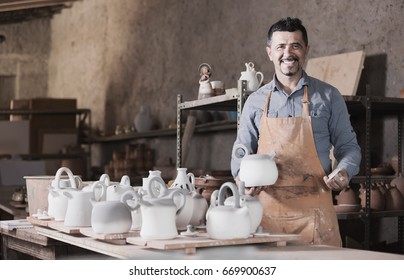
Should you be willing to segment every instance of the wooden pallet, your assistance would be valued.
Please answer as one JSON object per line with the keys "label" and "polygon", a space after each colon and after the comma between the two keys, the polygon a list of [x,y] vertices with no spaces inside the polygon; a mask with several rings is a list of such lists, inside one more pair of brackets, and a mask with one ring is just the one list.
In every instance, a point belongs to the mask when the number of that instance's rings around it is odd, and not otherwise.
{"label": "wooden pallet", "polygon": [[53,219],[55,218],[45,219],[39,219],[35,217],[31,216],[29,216],[26,218],[32,225],[37,226],[48,227],[48,223],[55,220]]}
{"label": "wooden pallet", "polygon": [[57,230],[57,231],[69,234],[81,234],[80,230],[83,228],[88,228],[86,227],[72,227],[66,226],[64,225],[64,221],[57,221],[53,218],[42,220],[44,219],[39,219],[35,217],[30,216],[26,218],[29,222],[35,226],[38,226],[47,227],[51,229]]}
{"label": "wooden pallet", "polygon": [[155,249],[165,250],[184,249],[187,254],[196,254],[196,248],[207,247],[213,247],[235,245],[266,243],[272,243],[277,246],[286,246],[287,242],[298,239],[301,235],[293,234],[269,234],[261,236],[254,236],[247,238],[233,239],[219,240],[211,239],[206,232],[202,232],[194,236],[178,236],[177,238],[168,240],[146,240],[140,237],[130,237],[126,238],[126,243],[142,246],[144,246]]}
{"label": "wooden pallet", "polygon": [[92,228],[91,227],[89,228],[81,228],[80,230],[81,234],[82,234],[89,237],[106,242],[111,243],[118,245],[123,245],[127,243],[125,239],[132,237],[138,237],[139,235],[139,231],[130,231],[126,233],[117,233],[113,234],[99,233],[94,232]]}

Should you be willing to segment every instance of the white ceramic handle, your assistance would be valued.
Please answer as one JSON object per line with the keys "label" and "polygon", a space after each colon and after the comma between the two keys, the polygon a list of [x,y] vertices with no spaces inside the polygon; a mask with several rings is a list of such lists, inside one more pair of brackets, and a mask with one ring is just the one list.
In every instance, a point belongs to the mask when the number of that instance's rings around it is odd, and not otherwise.
{"label": "white ceramic handle", "polygon": [[[99,181],[95,182],[91,187],[91,191],[93,192],[93,197],[92,199],[96,202],[97,202],[101,201],[104,195],[106,190],[106,186],[104,182],[105,181]],[[100,193],[99,197],[96,197],[95,192],[96,194],[96,189],[97,189],[99,188],[101,189],[101,193]]]}
{"label": "white ceramic handle", "polygon": [[217,204],[224,206],[225,197],[226,191],[228,188],[231,190],[234,197],[234,208],[240,208],[240,197],[239,192],[237,186],[233,183],[229,182],[225,182],[221,187],[219,191],[219,203]]}
{"label": "white ceramic handle", "polygon": [[[258,87],[261,85],[263,80],[264,76],[262,72],[256,72],[256,76],[258,80]],[[260,78],[257,77],[260,76]]]}
{"label": "white ceramic handle", "polygon": [[[248,148],[243,144],[239,143],[233,146],[232,155],[233,159],[238,160],[236,161],[241,162],[242,158],[247,155],[249,154]],[[241,149],[244,151],[245,155],[241,157],[242,156],[239,156],[237,152],[240,148]]]}
{"label": "white ceramic handle", "polygon": [[[133,211],[138,209],[141,205],[140,203],[141,197],[138,193],[133,190],[127,190],[129,191],[125,191],[121,196],[120,200],[125,206],[129,208],[130,211]],[[129,200],[134,201],[134,206],[130,205],[128,202]]]}
{"label": "white ceramic handle", "polygon": [[104,174],[101,175],[100,180],[102,182],[107,186],[109,186],[110,182],[110,178],[109,175],[104,173]]}
{"label": "white ceramic handle", "polygon": [[72,188],[77,188],[76,182],[72,172],[69,168],[65,167],[62,167],[58,169],[55,176],[56,185],[55,186],[56,189],[60,189],[60,178],[64,171],[67,175],[68,175],[70,183]]}
{"label": "white ceramic handle", "polygon": [[130,179],[128,175],[124,175],[124,177],[123,175],[120,181],[120,185],[129,186],[130,186]]}
{"label": "white ceramic handle", "polygon": [[[153,177],[149,179],[147,184],[146,187],[147,194],[151,196],[149,197],[156,198],[160,198],[166,195],[168,190],[166,187],[166,185],[162,178],[158,177]],[[158,183],[160,191],[159,192],[158,196],[155,195],[152,189],[155,181]]]}
{"label": "white ceramic handle", "polygon": [[195,176],[194,174],[190,172],[190,173],[187,174],[188,179],[190,183],[191,184],[189,189],[187,190],[190,192],[192,192],[196,190],[195,187]]}

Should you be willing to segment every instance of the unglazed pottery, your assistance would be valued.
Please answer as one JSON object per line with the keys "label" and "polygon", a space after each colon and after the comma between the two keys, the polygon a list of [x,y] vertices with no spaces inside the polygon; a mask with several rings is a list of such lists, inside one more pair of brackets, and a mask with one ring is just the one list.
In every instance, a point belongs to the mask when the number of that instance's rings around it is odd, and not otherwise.
{"label": "unglazed pottery", "polygon": [[[233,183],[227,182],[221,186],[218,194],[219,198],[218,205],[216,206],[210,207],[207,213],[207,222],[206,229],[210,238],[222,240],[227,239],[248,238],[251,230],[249,210],[245,204],[241,207],[240,198],[237,186]],[[230,189],[234,197],[234,205],[224,205],[226,189]]]}
{"label": "unglazed pottery", "polygon": [[[176,217],[177,211],[181,211],[186,199],[181,200],[184,202],[178,208],[174,201],[173,197],[177,195],[184,195],[178,190],[168,191],[163,180],[157,177],[153,177],[148,182],[146,187],[148,195],[144,195],[144,191],[136,192],[133,190],[125,192],[122,197],[122,201],[126,203],[132,211],[137,210],[140,206],[142,217],[142,223],[140,232],[140,236],[146,240],[163,239],[174,239],[178,234],[176,223]],[[158,182],[161,188],[160,193],[165,194],[159,197],[155,196],[153,192],[151,192],[151,185],[156,182]]]}
{"label": "unglazed pottery", "polygon": [[404,198],[401,193],[396,186],[392,185],[386,185],[386,190],[385,197],[386,205],[385,210],[404,210]]}
{"label": "unglazed pottery", "polygon": [[[128,232],[131,228],[132,224],[131,209],[122,201],[126,199],[124,198],[123,193],[120,201],[113,200],[109,201],[101,201],[94,196],[90,201],[92,205],[91,226],[94,232],[101,234],[119,234]],[[99,191],[102,193],[106,191],[106,187],[104,183],[99,181],[94,184],[94,192]]]}
{"label": "unglazed pottery", "polygon": [[399,175],[390,182],[390,185],[394,186],[398,187],[397,188],[404,197],[404,179],[403,174],[400,173]]}
{"label": "unglazed pottery", "polygon": [[128,175],[124,175],[121,179],[119,184],[114,184],[107,187],[106,196],[106,200],[109,201],[120,201],[123,193],[129,190],[132,190],[132,186],[130,184],[130,179]]}
{"label": "unglazed pottery", "polygon": [[[62,167],[57,170],[54,181],[52,180],[51,184],[48,188],[49,191],[48,196],[48,215],[54,218],[55,220],[60,221],[65,219],[66,211],[67,211],[68,199],[67,197],[63,195],[63,191],[71,189],[77,189],[77,186],[75,178],[71,170],[65,167]],[[68,177],[68,180],[63,180],[63,184],[61,184],[61,174],[66,173]],[[64,187],[60,186],[63,185]]]}
{"label": "unglazed pottery", "polygon": [[357,195],[353,189],[349,187],[347,187],[339,192],[335,197],[336,200],[338,205],[345,204],[351,205],[355,205],[359,204],[359,199]]}
{"label": "unglazed pottery", "polygon": [[[236,160],[240,162],[239,179],[244,182],[246,187],[273,185],[278,178],[278,169],[274,159],[275,155],[263,154],[250,154],[246,146],[242,144],[235,144],[232,153],[232,157]],[[244,151],[244,156],[240,157],[238,151],[240,149]]]}
{"label": "unglazed pottery", "polygon": [[[261,204],[257,198],[247,194],[245,194],[245,188],[244,183],[245,182],[241,181],[238,184],[238,190],[240,197],[240,204],[241,206],[245,206],[247,207],[249,211],[250,223],[250,233],[255,233],[261,222],[263,215],[263,208]],[[233,205],[234,203],[235,196],[230,196],[232,197],[228,197],[225,201],[225,205]]]}
{"label": "unglazed pottery", "polygon": [[77,227],[82,227],[91,226],[91,219],[92,205],[90,200],[94,195],[93,188],[87,188],[83,190],[77,189],[72,189],[63,191],[63,196],[67,197],[68,201],[66,213],[64,221],[64,226]]}
{"label": "unglazed pottery", "polygon": [[[181,211],[182,213],[177,214],[177,229],[186,229],[189,224],[193,226],[198,226],[204,223],[205,218],[208,205],[207,200],[200,194],[196,191],[195,186],[195,177],[193,173],[187,173],[187,168],[177,168],[177,175],[170,189],[183,189],[187,191],[186,198],[186,202],[183,210]],[[186,222],[186,218],[181,217],[181,214],[183,217],[186,212],[190,219]],[[182,220],[182,222],[178,221]],[[191,205],[192,207],[188,206]]]}
{"label": "unglazed pottery", "polygon": [[249,63],[245,63],[246,69],[246,71],[242,71],[239,80],[246,80],[247,82],[247,90],[250,91],[256,91],[262,83],[264,76],[262,72],[256,72],[255,69],[254,64],[251,62],[247,62]]}

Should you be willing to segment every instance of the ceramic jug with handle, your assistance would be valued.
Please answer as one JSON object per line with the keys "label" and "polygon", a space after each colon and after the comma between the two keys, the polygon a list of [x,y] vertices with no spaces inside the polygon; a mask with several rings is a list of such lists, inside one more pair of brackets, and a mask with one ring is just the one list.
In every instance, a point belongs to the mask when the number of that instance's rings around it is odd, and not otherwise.
{"label": "ceramic jug with handle", "polygon": [[[237,160],[240,164],[239,179],[244,182],[246,188],[247,187],[273,185],[278,178],[278,169],[275,162],[275,154],[250,154],[246,146],[242,144],[236,144],[233,148],[232,155],[233,159]],[[240,157],[239,150],[242,150],[245,155]]]}
{"label": "ceramic jug with handle", "polygon": [[[50,186],[48,188],[49,192],[48,193],[48,215],[52,217],[56,220],[63,221],[65,217],[67,209],[68,201],[67,197],[63,195],[63,191],[71,189],[77,189],[76,181],[74,176],[70,169],[65,167],[62,167],[57,170],[55,177],[52,181]],[[62,183],[61,177],[63,173],[66,173],[68,177],[68,180],[63,180],[63,185]]]}
{"label": "ceramic jug with handle", "polygon": [[[234,183],[227,182],[222,185],[219,191],[219,197],[218,206],[210,207],[207,214],[207,220],[206,229],[209,236],[213,239],[225,239],[248,238],[251,231],[249,210],[248,210],[247,206],[241,206],[240,196],[237,187]],[[224,205],[226,189],[230,189],[234,197],[234,205]]]}
{"label": "ceramic jug with handle", "polygon": [[[168,191],[163,180],[157,177],[153,177],[148,182],[146,187],[148,195],[144,196],[144,191],[136,192],[133,190],[125,192],[122,196],[122,201],[128,205],[132,211],[141,208],[142,218],[142,223],[140,232],[140,236],[146,240],[165,239],[174,239],[178,234],[176,223],[176,213],[181,210],[185,202],[185,199],[181,200],[184,202],[178,208],[174,201],[173,197],[176,195],[183,195],[179,190]],[[151,185],[157,181],[161,187],[160,193],[164,193],[159,197],[154,195],[154,192],[151,191]]]}
{"label": "ceramic jug with handle", "polygon": [[[245,206],[249,209],[250,223],[250,233],[255,233],[261,223],[263,215],[263,208],[261,204],[257,198],[245,193],[245,189],[244,182],[239,180],[238,185],[238,190],[241,200],[241,206]],[[232,197],[228,197],[225,201],[225,205],[233,205],[234,203],[235,196],[230,196]]]}
{"label": "ceramic jug with handle", "polygon": [[247,82],[247,91],[248,91],[252,92],[257,90],[263,81],[264,75],[260,72],[255,71],[255,68],[253,63],[251,62],[247,62],[249,63],[245,63],[246,69],[246,71],[242,71],[239,80],[246,80]]}
{"label": "ceramic jug with handle", "polygon": [[113,200],[109,201],[103,200],[105,201],[100,200],[107,187],[104,182],[100,181],[94,182],[94,193],[101,193],[101,196],[94,195],[90,200],[92,205],[91,220],[91,226],[93,231],[100,234],[119,234],[128,232],[131,228],[132,224],[131,210],[123,201],[123,193],[120,201]]}
{"label": "ceramic jug with handle", "polygon": [[130,179],[128,175],[124,175],[121,179],[119,184],[114,184],[107,187],[106,196],[106,200],[111,201],[120,201],[121,197],[124,192],[132,189],[132,187],[130,184]]}
{"label": "ceramic jug with handle", "polygon": [[[189,224],[194,226],[198,226],[203,224],[208,206],[207,200],[199,193],[196,191],[195,184],[195,177],[193,173],[187,173],[187,168],[177,168],[177,175],[170,189],[181,189],[186,190],[185,196],[186,200],[184,208],[177,216],[177,229],[185,229]],[[185,215],[188,217],[180,217]],[[178,222],[181,220],[183,222]]]}
{"label": "ceramic jug with handle", "polygon": [[161,193],[160,192],[162,189],[159,183],[160,182],[162,182],[160,180],[154,181],[150,189],[149,186],[149,182],[151,178],[157,177],[162,180],[163,180],[161,176],[161,171],[159,170],[150,170],[147,178],[143,178],[142,181],[142,191],[144,196],[148,196],[149,195],[148,191],[151,191],[153,196],[157,196],[157,197],[165,195],[166,193],[165,191]]}
{"label": "ceramic jug with handle", "polygon": [[[64,221],[64,226],[75,227],[91,227],[91,221],[92,205],[90,199],[95,195],[94,188],[94,183],[89,188],[83,189],[75,189],[67,190],[63,191],[63,196],[67,197],[68,201],[66,213]],[[103,195],[103,192],[97,195]]]}

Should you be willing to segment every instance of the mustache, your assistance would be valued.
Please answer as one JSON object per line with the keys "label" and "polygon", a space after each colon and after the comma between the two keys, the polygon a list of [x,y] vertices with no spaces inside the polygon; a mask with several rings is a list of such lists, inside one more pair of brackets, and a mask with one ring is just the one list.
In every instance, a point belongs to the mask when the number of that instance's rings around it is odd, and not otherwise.
{"label": "mustache", "polygon": [[298,58],[295,56],[290,56],[286,57],[282,57],[278,60],[281,62],[286,61],[298,61]]}

